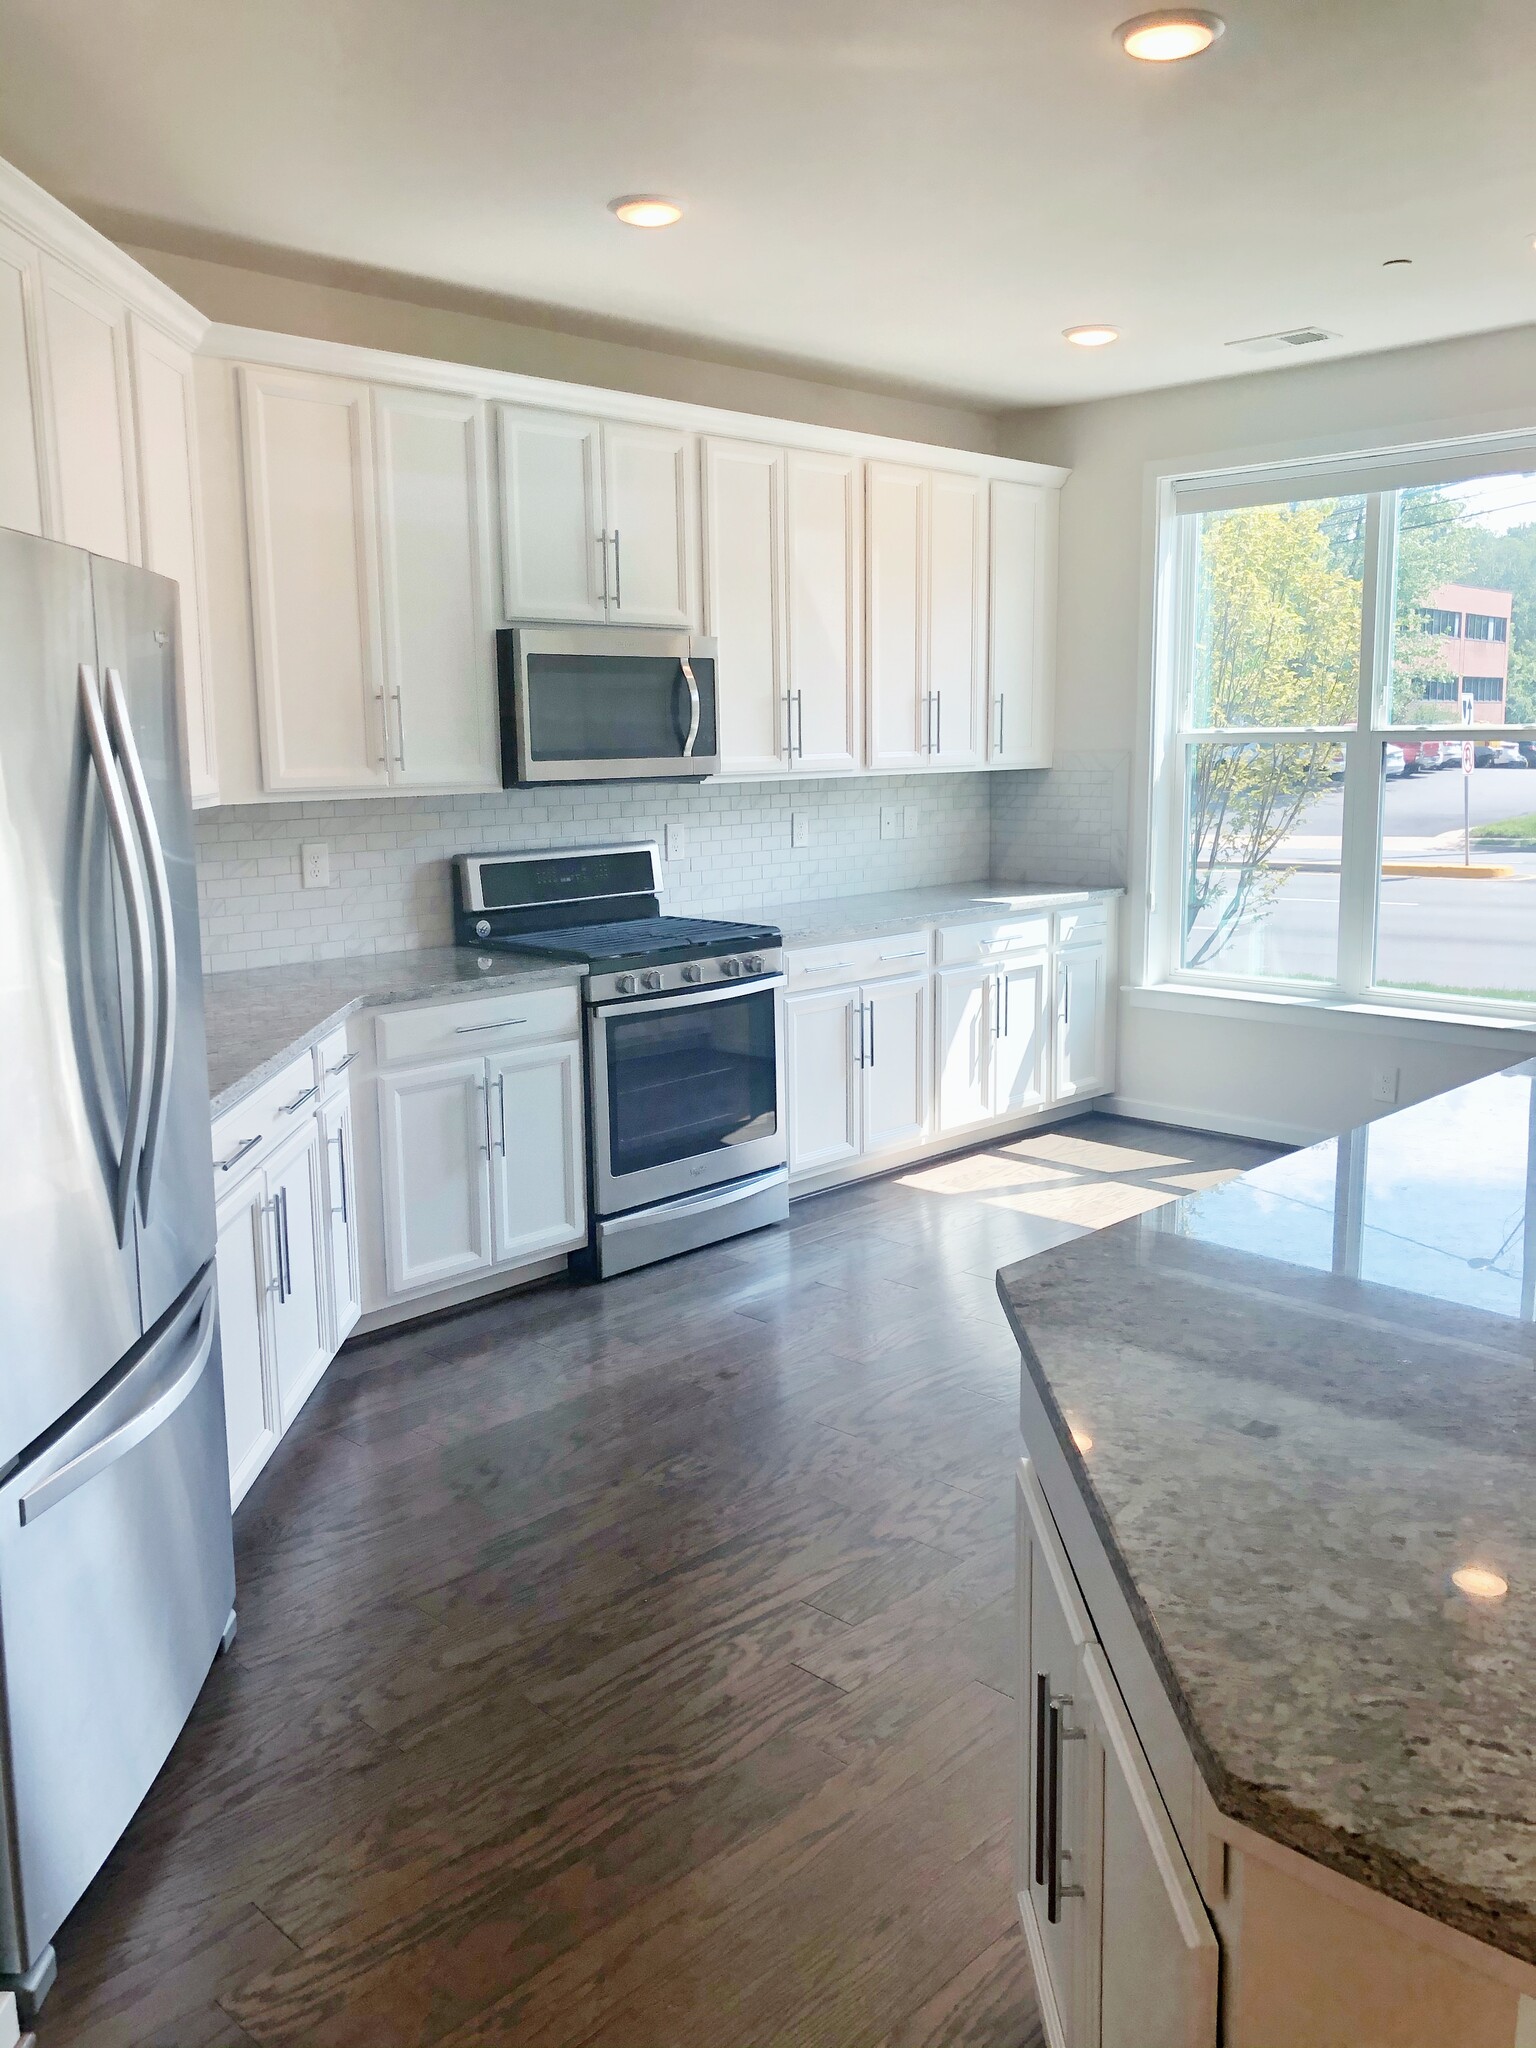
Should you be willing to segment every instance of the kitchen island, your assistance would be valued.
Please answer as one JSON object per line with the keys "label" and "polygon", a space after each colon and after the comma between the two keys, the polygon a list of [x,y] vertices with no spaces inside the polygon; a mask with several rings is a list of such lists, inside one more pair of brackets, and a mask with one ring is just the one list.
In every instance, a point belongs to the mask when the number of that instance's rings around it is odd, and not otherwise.
{"label": "kitchen island", "polygon": [[[1000,1273],[999,1291],[1022,1347],[1020,1902],[1057,2040],[1132,2045],[1223,2039],[1232,2048],[1408,2048],[1536,2041],[1536,1225],[1532,1063],[1457,1090]],[[1138,1896],[1127,1871],[1144,1854],[1156,1880]],[[1142,1800],[1130,1825],[1116,1772]]]}

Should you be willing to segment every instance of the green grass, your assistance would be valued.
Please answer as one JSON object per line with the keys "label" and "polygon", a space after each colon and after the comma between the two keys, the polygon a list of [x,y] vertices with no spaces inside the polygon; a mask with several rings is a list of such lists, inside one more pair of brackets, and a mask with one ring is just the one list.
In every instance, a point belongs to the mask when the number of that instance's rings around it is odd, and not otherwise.
{"label": "green grass", "polygon": [[1511,819],[1483,824],[1473,828],[1471,837],[1480,844],[1510,844],[1518,846],[1536,846],[1536,812]]}
{"label": "green grass", "polygon": [[1528,989],[1478,988],[1463,987],[1431,982],[1384,983],[1385,987],[1412,992],[1425,992],[1439,994],[1454,994],[1466,997],[1532,1005],[1536,1005],[1536,991]]}

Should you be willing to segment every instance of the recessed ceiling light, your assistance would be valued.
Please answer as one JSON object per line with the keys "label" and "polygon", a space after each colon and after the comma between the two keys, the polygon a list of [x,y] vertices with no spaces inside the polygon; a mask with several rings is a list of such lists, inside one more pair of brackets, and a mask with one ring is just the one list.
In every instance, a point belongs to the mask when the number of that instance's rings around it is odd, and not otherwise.
{"label": "recessed ceiling light", "polygon": [[682,208],[674,202],[658,195],[627,195],[609,201],[609,209],[622,223],[639,228],[660,228],[674,224],[681,218]]}
{"label": "recessed ceiling light", "polygon": [[1200,10],[1170,9],[1142,14],[1123,23],[1114,31],[1114,36],[1126,54],[1141,61],[1157,63],[1178,61],[1206,52],[1224,32],[1225,24],[1221,16]]}
{"label": "recessed ceiling light", "polygon": [[1074,345],[1085,348],[1097,348],[1114,343],[1119,337],[1119,330],[1112,326],[1096,323],[1070,327],[1063,331],[1063,338]]}
{"label": "recessed ceiling light", "polygon": [[1508,1581],[1499,1574],[1489,1569],[1476,1566],[1464,1566],[1451,1573],[1452,1583],[1463,1593],[1474,1599],[1491,1600],[1503,1597],[1508,1591]]}

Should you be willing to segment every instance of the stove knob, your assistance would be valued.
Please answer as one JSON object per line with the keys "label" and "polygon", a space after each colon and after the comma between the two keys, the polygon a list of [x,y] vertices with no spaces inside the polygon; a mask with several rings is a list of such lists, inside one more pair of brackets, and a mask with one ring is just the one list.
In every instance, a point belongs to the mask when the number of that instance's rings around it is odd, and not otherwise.
{"label": "stove knob", "polygon": [[722,958],[719,964],[722,976],[729,978],[738,978],[742,971],[742,962],[734,957]]}
{"label": "stove knob", "polygon": [[681,978],[686,983],[697,984],[703,980],[703,968],[697,963],[685,963],[681,969]]}
{"label": "stove knob", "polygon": [[746,957],[743,963],[745,970],[750,974],[758,974],[764,971],[764,961],[760,955],[751,955]]}
{"label": "stove knob", "polygon": [[476,922],[474,929],[476,937],[482,940],[488,939],[492,932],[492,926],[489,920],[481,919]]}
{"label": "stove knob", "polygon": [[659,970],[647,970],[640,975],[640,986],[644,989],[650,991],[659,991],[663,984],[663,979]]}
{"label": "stove knob", "polygon": [[615,984],[617,993],[621,995],[629,995],[634,993],[636,985],[634,975],[625,973],[618,976]]}

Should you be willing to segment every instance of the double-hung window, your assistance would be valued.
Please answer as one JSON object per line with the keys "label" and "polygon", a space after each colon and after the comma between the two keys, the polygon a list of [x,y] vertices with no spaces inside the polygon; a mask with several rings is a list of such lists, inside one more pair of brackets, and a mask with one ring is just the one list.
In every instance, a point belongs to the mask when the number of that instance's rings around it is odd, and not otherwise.
{"label": "double-hung window", "polygon": [[1517,1016],[1536,1006],[1536,439],[1365,460],[1163,480],[1152,803],[1150,980],[1338,1001]]}

